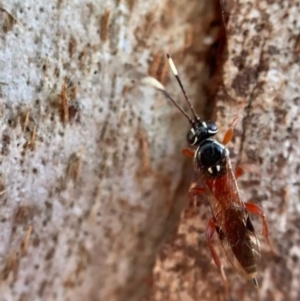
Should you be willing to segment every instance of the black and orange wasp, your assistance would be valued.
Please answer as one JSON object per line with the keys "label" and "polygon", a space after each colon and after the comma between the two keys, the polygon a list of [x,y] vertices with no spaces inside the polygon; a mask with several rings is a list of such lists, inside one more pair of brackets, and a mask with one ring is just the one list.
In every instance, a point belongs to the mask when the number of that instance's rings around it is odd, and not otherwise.
{"label": "black and orange wasp", "polygon": [[261,256],[260,251],[260,244],[255,234],[254,228],[248,213],[256,214],[262,219],[263,227],[263,235],[269,243],[268,234],[268,227],[265,214],[260,206],[254,203],[249,203],[243,202],[238,188],[236,179],[243,174],[243,170],[240,166],[234,173],[231,165],[228,148],[225,145],[232,139],[234,127],[238,117],[235,117],[231,125],[226,132],[221,143],[212,138],[219,131],[215,122],[206,122],[200,119],[188,97],[179,76],[176,68],[170,55],[167,55],[170,67],[176,78],[192,113],[192,118],[177,103],[165,89],[164,86],[155,79],[151,77],[144,78],[144,83],[150,84],[163,93],[177,108],[188,120],[190,124],[190,128],[187,134],[187,141],[189,145],[196,148],[196,150],[185,148],[183,152],[185,156],[194,158],[195,175],[197,184],[189,189],[189,194],[192,199],[200,195],[204,195],[208,199],[213,217],[209,221],[205,233],[206,241],[214,261],[220,271],[225,282],[226,278],[222,264],[212,243],[212,237],[216,231],[228,259],[234,268],[252,280],[255,286],[258,286],[258,268]]}

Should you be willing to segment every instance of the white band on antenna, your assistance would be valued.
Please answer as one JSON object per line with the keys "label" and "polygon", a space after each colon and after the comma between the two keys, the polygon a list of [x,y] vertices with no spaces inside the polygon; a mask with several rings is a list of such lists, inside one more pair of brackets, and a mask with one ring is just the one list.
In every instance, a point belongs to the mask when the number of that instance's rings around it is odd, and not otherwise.
{"label": "white band on antenna", "polygon": [[178,74],[177,70],[173,61],[171,57],[169,56],[168,55],[169,64],[171,69],[175,76],[179,75]]}
{"label": "white band on antenna", "polygon": [[142,84],[149,85],[159,90],[163,90],[164,92],[165,88],[164,87],[159,81],[152,77],[146,77],[141,80],[141,82]]}

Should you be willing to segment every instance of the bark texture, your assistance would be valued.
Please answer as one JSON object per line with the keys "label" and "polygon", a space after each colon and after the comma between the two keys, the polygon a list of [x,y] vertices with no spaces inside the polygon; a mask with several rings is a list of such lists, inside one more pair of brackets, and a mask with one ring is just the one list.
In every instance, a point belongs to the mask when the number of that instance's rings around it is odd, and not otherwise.
{"label": "bark texture", "polygon": [[[186,120],[158,93],[148,87],[140,87],[139,78],[150,75],[157,77],[162,83],[167,83],[168,71],[165,53],[170,50],[178,62],[184,61],[179,70],[190,70],[189,75],[182,77],[192,97],[199,94],[199,75],[205,72],[204,62],[199,59],[209,46],[198,39],[203,30],[199,21],[205,12],[206,6],[198,0],[186,5],[180,1],[25,1],[13,0],[0,3],[1,36],[0,51],[1,72],[0,76],[1,128],[1,201],[0,245],[1,300],[139,300],[149,289],[149,284],[157,250],[166,235],[174,230],[185,198],[188,182],[182,173],[184,161],[180,152],[187,126]],[[175,95],[181,95],[174,80]],[[188,57],[184,57],[187,48],[193,54]]]}
{"label": "bark texture", "polygon": [[[172,242],[164,246],[158,258],[154,272],[155,283],[151,300],[299,300],[300,296],[299,282],[300,268],[299,228],[300,224],[299,213],[300,151],[299,132],[300,128],[299,109],[299,17],[300,10],[298,1],[224,1],[224,19],[228,19],[227,27],[228,55],[223,68],[223,81],[224,85],[220,85],[217,97],[215,114],[220,131],[220,141],[236,114],[240,117],[236,127],[234,138],[229,146],[232,162],[256,164],[260,170],[259,174],[245,175],[238,181],[244,201],[253,201],[261,205],[265,210],[269,224],[271,238],[277,254],[272,253],[260,234],[262,257],[259,290],[255,289],[250,281],[241,279],[222,256],[229,282],[230,291],[227,299],[224,295],[220,276],[205,245],[204,232],[210,213],[206,205],[200,204],[198,208],[191,208],[182,215],[177,234]],[[255,227],[258,234],[261,230],[261,220],[254,218]],[[219,246],[217,238],[213,245]],[[218,253],[223,254],[219,248]]]}
{"label": "bark texture", "polygon": [[[192,162],[183,158],[179,150],[185,146],[186,120],[153,88],[140,86],[140,78],[149,75],[156,77],[183,105],[183,98],[175,80],[170,81],[165,52],[171,52],[190,96],[203,116],[216,118],[222,136],[235,114],[240,113],[240,118],[230,150],[234,162],[254,163],[260,166],[260,175],[245,175],[239,182],[244,200],[254,200],[264,207],[269,221],[271,236],[278,254],[272,254],[263,240],[260,288],[256,291],[251,284],[240,278],[225,262],[230,288],[230,300],[300,300],[299,197],[300,170],[299,115],[299,6],[296,1],[226,1],[224,7],[229,17],[227,26],[228,58],[223,67],[224,77],[217,77],[208,85],[211,74],[219,74],[217,42],[221,24],[212,1],[111,1],[60,0],[56,1],[11,0],[0,3],[0,84],[1,142],[0,287],[0,300],[142,300],[224,300],[222,282],[206,247],[203,233],[210,214],[207,203],[181,211],[187,203],[187,191],[192,173]],[[255,229],[260,229],[260,221],[255,221]]]}

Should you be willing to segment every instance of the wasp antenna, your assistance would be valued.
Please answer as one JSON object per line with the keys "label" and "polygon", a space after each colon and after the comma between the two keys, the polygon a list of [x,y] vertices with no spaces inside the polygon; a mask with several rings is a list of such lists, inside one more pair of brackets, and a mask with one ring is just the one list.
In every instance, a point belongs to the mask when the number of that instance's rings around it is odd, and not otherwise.
{"label": "wasp antenna", "polygon": [[173,73],[177,78],[178,76],[178,72],[172,59],[170,55],[168,53],[167,56],[169,63],[171,69]]}
{"label": "wasp antenna", "polygon": [[178,72],[172,59],[170,55],[168,53],[167,55],[168,61],[171,69],[178,82],[181,89],[188,104],[195,119],[196,120],[200,119],[199,118],[199,117],[196,113],[192,104],[185,90],[178,74]]}
{"label": "wasp antenna", "polygon": [[191,118],[188,115],[175,101],[171,96],[165,89],[165,88],[159,81],[152,77],[146,77],[141,80],[142,85],[143,84],[149,85],[151,86],[163,93],[165,97],[169,99],[177,108],[188,120],[192,125],[193,123],[193,122]]}
{"label": "wasp antenna", "polygon": [[157,90],[164,91],[165,91],[165,88],[164,87],[159,81],[152,77],[146,77],[141,80],[142,84],[149,85],[157,89]]}

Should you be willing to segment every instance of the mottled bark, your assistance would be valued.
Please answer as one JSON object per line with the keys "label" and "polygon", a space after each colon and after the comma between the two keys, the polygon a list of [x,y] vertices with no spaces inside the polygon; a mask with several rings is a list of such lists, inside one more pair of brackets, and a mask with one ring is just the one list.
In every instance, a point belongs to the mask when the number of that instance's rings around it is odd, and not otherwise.
{"label": "mottled bark", "polygon": [[[236,114],[240,115],[240,120],[237,124],[233,141],[229,146],[233,163],[248,163],[257,165],[260,170],[259,174],[245,175],[238,181],[244,201],[251,200],[263,206],[269,222],[270,232],[277,254],[273,254],[263,238],[259,235],[262,245],[262,257],[259,290],[255,289],[250,281],[240,278],[223,257],[229,282],[229,300],[300,300],[299,280],[300,272],[299,258],[300,254],[299,243],[300,209],[299,205],[300,157],[299,129],[300,125],[299,114],[299,17],[300,10],[297,1],[233,1],[224,2],[225,13],[224,20],[229,16],[227,25],[228,47],[227,59],[223,67],[223,82],[216,98],[216,108],[215,112],[220,130],[220,139]],[[170,244],[165,245],[157,261],[154,273],[156,279],[151,300],[219,300],[224,298],[221,278],[211,259],[205,245],[204,232],[206,223],[210,215],[207,205],[201,204],[199,208],[191,208],[195,215],[191,218],[186,214],[182,216],[177,234]],[[255,228],[259,234],[261,221],[254,217]],[[216,238],[215,245],[219,245]]]}
{"label": "mottled bark", "polygon": [[[230,300],[299,300],[299,226],[299,126],[299,17],[300,10],[295,1],[227,1],[225,19],[229,16],[227,25],[228,57],[222,69],[220,64],[226,53],[222,49],[221,15],[211,1],[94,1],[28,1],[10,0],[0,4],[0,40],[1,184],[0,244],[1,300],[141,300],[218,300],[223,298],[222,281],[205,244],[204,230],[210,217],[208,203],[182,210],[188,203],[187,191],[192,173],[192,162],[183,158],[180,151],[186,144],[185,137],[188,125],[184,117],[159,94],[150,87],[141,86],[140,79],[147,75],[157,77],[183,106],[184,101],[176,82],[170,75],[164,53],[171,52],[187,89],[202,117],[216,119],[222,136],[236,113],[240,117],[230,149],[233,162],[257,164],[260,168],[260,175],[245,175],[239,181],[243,199],[257,202],[264,207],[269,221],[271,237],[279,255],[273,255],[262,238],[262,258],[259,289],[255,290],[252,284],[235,273],[221,254],[229,281]],[[254,225],[259,234],[261,222],[255,218]]]}
{"label": "mottled bark", "polygon": [[[0,44],[1,155],[1,212],[0,235],[1,300],[138,300],[147,293],[157,250],[164,238],[175,229],[186,194],[188,183],[182,172],[184,161],[179,150],[184,143],[187,122],[160,94],[148,87],[141,87],[139,79],[147,75],[155,76],[165,84],[168,77],[168,67],[165,57],[165,51],[171,51],[179,65],[186,86],[192,97],[199,95],[199,74],[205,74],[205,66],[198,57],[204,55],[208,47],[199,37],[203,29],[200,21],[207,9],[203,2],[195,1],[189,4],[164,1],[30,1],[12,0],[1,3],[0,10],[1,40]],[[174,96],[182,95],[174,81]],[[191,56],[184,56],[187,51],[191,52]]]}

